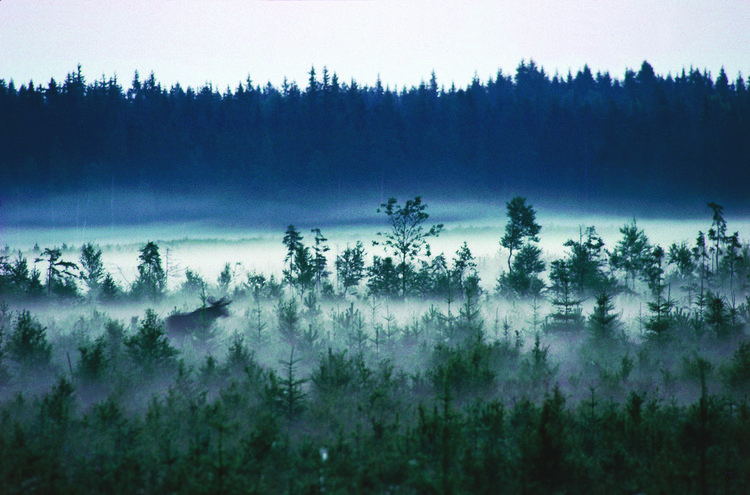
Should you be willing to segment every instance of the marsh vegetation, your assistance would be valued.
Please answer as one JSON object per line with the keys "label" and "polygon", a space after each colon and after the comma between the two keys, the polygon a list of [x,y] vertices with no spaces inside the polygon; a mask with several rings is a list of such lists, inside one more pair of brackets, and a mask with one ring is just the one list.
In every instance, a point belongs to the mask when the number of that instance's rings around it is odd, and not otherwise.
{"label": "marsh vegetation", "polygon": [[654,245],[635,220],[622,226],[618,242],[606,246],[594,226],[583,226],[563,245],[562,255],[550,261],[539,246],[543,234],[533,206],[521,196],[507,201],[505,229],[496,236],[505,259],[496,280],[482,280],[468,239],[449,253],[433,253],[430,246],[444,227],[433,223],[420,197],[400,203],[394,199],[380,205],[383,227],[373,240],[356,239],[333,256],[321,228],[304,233],[290,224],[283,234],[283,270],[272,274],[239,268],[229,259],[215,280],[204,280],[198,267],[183,269],[179,285],[167,286],[168,270],[157,242],[145,242],[137,253],[137,276],[127,286],[106,270],[100,247],[88,242],[74,255],[58,247],[44,247],[32,261],[7,249],[0,262],[0,484],[9,492],[124,493],[295,493],[300,492],[507,493],[746,493],[750,482],[750,342],[746,336],[750,319],[750,247],[731,229],[720,204],[707,205],[706,231],[666,246]]}

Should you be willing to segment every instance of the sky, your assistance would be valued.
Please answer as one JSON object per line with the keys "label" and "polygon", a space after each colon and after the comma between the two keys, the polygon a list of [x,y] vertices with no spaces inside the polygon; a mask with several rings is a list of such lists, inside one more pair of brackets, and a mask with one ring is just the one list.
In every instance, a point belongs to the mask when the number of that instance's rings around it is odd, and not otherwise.
{"label": "sky", "polygon": [[279,85],[285,77],[304,86],[311,66],[337,73],[342,81],[354,79],[361,84],[372,84],[379,78],[392,88],[417,85],[435,71],[440,85],[466,86],[475,75],[485,81],[499,70],[511,74],[522,60],[533,60],[550,74],[575,72],[587,64],[595,71],[607,71],[621,79],[627,68],[636,69],[647,59],[659,74],[676,73],[692,66],[716,75],[723,66],[731,79],[750,73],[750,0],[579,0],[575,1],[507,0],[426,1],[418,0],[140,0],[106,2],[99,0],[0,0],[0,79],[47,84],[51,76],[60,81],[79,64],[88,81],[114,75],[128,88],[136,69],[143,77],[152,72],[163,85],[201,86],[210,82],[217,90],[233,89],[250,75],[254,83]]}

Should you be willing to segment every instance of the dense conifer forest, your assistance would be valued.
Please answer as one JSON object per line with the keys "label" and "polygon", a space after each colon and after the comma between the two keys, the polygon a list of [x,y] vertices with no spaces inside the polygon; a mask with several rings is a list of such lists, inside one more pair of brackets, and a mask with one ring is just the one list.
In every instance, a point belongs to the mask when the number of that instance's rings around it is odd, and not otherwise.
{"label": "dense conifer forest", "polygon": [[519,191],[556,198],[666,205],[704,203],[715,197],[742,207],[750,175],[750,94],[743,79],[720,72],[717,76],[690,67],[678,74],[658,75],[647,61],[637,71],[629,70],[620,78],[585,67],[574,74],[550,75],[532,62],[522,62],[512,74],[500,71],[486,82],[476,79],[463,88],[432,78],[416,87],[361,86],[354,81],[343,81],[326,69],[311,69],[304,88],[291,80],[278,87],[247,80],[233,88],[162,86],[153,75],[135,75],[129,84],[113,76],[87,82],[79,69],[56,82],[0,80],[0,165],[3,191],[43,193],[116,187],[174,191],[231,190],[252,197],[274,197],[289,192],[317,198],[330,191],[381,188],[395,193],[406,184],[419,184],[420,191],[478,196]]}
{"label": "dense conifer forest", "polygon": [[507,200],[505,229],[496,235],[506,261],[498,279],[483,284],[468,239],[452,253],[430,253],[429,243],[443,231],[420,196],[403,202],[391,198],[378,207],[383,227],[371,244],[354,239],[346,250],[333,256],[321,228],[308,232],[289,225],[282,236],[284,270],[280,273],[237,272],[229,260],[217,280],[205,280],[196,269],[185,268],[178,286],[168,287],[163,252],[157,242],[145,242],[134,256],[138,276],[127,285],[107,271],[98,245],[35,248],[33,260],[9,247],[0,255],[0,491],[7,493],[623,493],[745,494],[750,488],[750,247],[734,229],[721,204],[708,203],[705,227],[694,239],[660,247],[633,221],[622,225],[618,241],[607,247],[593,226],[583,227],[565,243],[565,255],[546,263],[538,244],[545,234],[527,197]]}

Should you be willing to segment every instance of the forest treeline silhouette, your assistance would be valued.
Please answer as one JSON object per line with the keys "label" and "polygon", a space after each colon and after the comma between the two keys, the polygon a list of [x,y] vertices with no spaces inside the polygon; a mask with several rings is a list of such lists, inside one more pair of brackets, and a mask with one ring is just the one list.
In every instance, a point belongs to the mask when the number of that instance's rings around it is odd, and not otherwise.
{"label": "forest treeline silhouette", "polygon": [[416,87],[394,89],[377,82],[373,87],[340,80],[334,72],[310,70],[306,88],[287,80],[279,87],[247,81],[223,91],[208,84],[200,88],[164,87],[152,74],[145,78],[136,73],[127,89],[116,76],[87,81],[79,68],[60,82],[18,84],[0,78],[0,167],[5,191],[53,191],[115,186],[192,191],[207,184],[219,190],[251,191],[255,197],[294,191],[312,196],[343,188],[348,191],[418,182],[422,191],[470,192],[475,195],[523,189],[529,195],[555,191],[556,197],[640,201],[703,201],[712,197],[745,201],[750,175],[747,159],[750,153],[750,95],[741,75],[732,81],[723,70],[716,77],[692,68],[675,75],[659,76],[648,62],[618,79],[607,73],[595,73],[587,66],[573,74],[551,76],[533,62],[522,62],[513,74],[500,71],[487,81],[474,80],[466,87],[444,86],[435,75]]}

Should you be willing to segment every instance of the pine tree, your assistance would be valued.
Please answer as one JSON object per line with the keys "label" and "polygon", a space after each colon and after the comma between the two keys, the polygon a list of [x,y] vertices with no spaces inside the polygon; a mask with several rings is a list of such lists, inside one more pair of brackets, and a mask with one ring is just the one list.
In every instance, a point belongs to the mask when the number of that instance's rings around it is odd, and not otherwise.
{"label": "pine tree", "polygon": [[698,306],[698,313],[702,319],[703,310],[705,305],[705,289],[706,281],[709,275],[707,271],[706,262],[708,255],[706,244],[706,239],[703,232],[699,231],[695,247],[693,247],[691,251],[694,261],[699,268],[699,290],[697,302]]}
{"label": "pine tree", "polygon": [[296,275],[294,268],[295,257],[299,250],[303,248],[302,240],[303,238],[297,230],[294,225],[289,225],[286,231],[282,241],[287,250],[285,260],[289,265],[288,269],[285,273],[285,277],[290,281],[294,279]]}
{"label": "pine tree", "polygon": [[389,298],[396,296],[399,292],[402,286],[398,271],[391,257],[382,258],[374,255],[372,264],[367,270],[369,279],[367,283],[368,290],[371,295]]}
{"label": "pine tree", "polygon": [[110,273],[106,273],[103,281],[100,287],[100,299],[104,301],[112,301],[119,297],[121,293],[120,289]]}
{"label": "pine tree", "polygon": [[232,272],[230,263],[225,263],[224,267],[217,280],[218,286],[221,293],[226,294],[232,281]]}
{"label": "pine tree", "polygon": [[722,338],[726,338],[733,335],[741,326],[733,323],[732,312],[733,308],[730,307],[725,298],[708,291],[706,298],[706,306],[703,317],[704,322],[713,330],[717,337]]}
{"label": "pine tree", "polygon": [[696,266],[691,251],[688,247],[686,241],[678,245],[674,242],[670,247],[668,253],[668,264],[676,266],[676,276],[683,289],[687,289],[688,293],[688,306],[692,306],[692,295],[695,288],[694,273]]}
{"label": "pine tree", "polygon": [[476,260],[466,242],[463,242],[462,246],[456,251],[456,255],[453,259],[453,266],[451,272],[451,276],[455,281],[456,289],[458,294],[463,294],[467,285],[474,285],[480,281],[476,271],[477,265]]}
{"label": "pine tree", "polygon": [[271,386],[273,389],[274,400],[278,407],[286,417],[289,422],[304,409],[304,402],[306,395],[302,388],[308,379],[300,379],[297,375],[297,366],[300,361],[299,358],[294,359],[294,346],[291,347],[289,360],[285,361],[281,360],[279,362],[284,368],[286,373],[284,377],[280,379],[276,378],[275,374],[271,374]]}
{"label": "pine tree", "polygon": [[644,270],[646,261],[649,251],[649,242],[647,237],[643,230],[638,228],[635,218],[632,223],[622,226],[619,230],[622,235],[622,239],[617,244],[610,258],[614,268],[623,270],[626,275],[626,287],[629,279],[632,282],[634,290],[637,277]]}
{"label": "pine tree", "polygon": [[712,227],[708,232],[708,239],[714,242],[714,246],[710,249],[713,255],[711,262],[713,267],[712,271],[716,272],[719,266],[719,260],[722,253],[721,246],[726,241],[726,233],[727,225],[723,215],[723,207],[713,202],[706,204],[712,211]]}
{"label": "pine tree", "polygon": [[298,310],[296,299],[288,299],[288,301],[280,300],[276,309],[278,321],[278,329],[283,340],[293,346],[296,344],[297,340],[300,336],[299,325],[300,316]]}
{"label": "pine tree", "polygon": [[138,266],[138,277],[133,284],[132,289],[132,293],[137,297],[147,297],[154,302],[162,297],[166,288],[166,274],[163,268],[158,246],[155,242],[150,241],[141,248],[139,258],[140,262]]}
{"label": "pine tree", "polygon": [[401,297],[405,296],[410,283],[409,279],[413,271],[411,261],[419,255],[424,247],[429,255],[430,248],[427,242],[428,238],[438,236],[443,228],[443,224],[434,225],[426,230],[424,224],[429,217],[426,211],[427,205],[422,202],[421,196],[417,196],[414,200],[407,200],[404,206],[398,205],[396,198],[390,198],[386,203],[382,203],[376,212],[386,214],[391,227],[391,232],[380,232],[376,234],[384,239],[380,241],[373,241],[373,245],[382,245],[387,249],[391,249],[399,259],[398,271],[400,275]]}
{"label": "pine tree", "polygon": [[35,258],[35,262],[45,261],[47,264],[47,289],[48,295],[51,295],[53,290],[64,294],[69,293],[72,287],[72,295],[75,295],[75,286],[72,280],[77,274],[72,270],[77,270],[77,265],[72,262],[61,260],[62,252],[60,248],[46,248],[39,258]]}
{"label": "pine tree", "polygon": [[612,337],[614,332],[619,326],[619,315],[613,312],[614,306],[612,295],[605,291],[597,295],[594,309],[588,320],[588,328],[595,339],[608,339]]}
{"label": "pine tree", "polygon": [[337,273],[337,277],[339,282],[343,288],[343,294],[346,295],[349,289],[357,287],[360,281],[364,277],[365,271],[365,262],[364,260],[365,252],[361,241],[357,241],[353,248],[347,246],[343,253],[337,257],[335,262]]}
{"label": "pine tree", "polygon": [[315,273],[316,290],[321,291],[323,281],[328,277],[329,273],[327,270],[327,259],[325,255],[330,249],[326,243],[328,239],[323,236],[319,228],[315,228],[310,231],[315,234],[313,252],[313,261]]}
{"label": "pine tree", "polygon": [[[538,297],[545,285],[538,276],[545,269],[545,265],[541,258],[541,250],[534,244],[539,242],[538,235],[542,227],[536,223],[536,213],[532,206],[526,204],[526,198],[518,196],[511,199],[506,205],[508,220],[505,226],[505,233],[499,244],[509,250],[508,261],[508,272],[502,274],[498,280],[497,288],[500,293],[516,297]],[[513,255],[518,250],[518,255],[514,260]]]}
{"label": "pine tree", "polygon": [[18,316],[13,330],[6,345],[6,349],[11,359],[20,364],[31,366],[45,366],[50,363],[52,346],[48,342],[46,334],[46,327],[44,327],[31,315],[29,311],[23,310]]}
{"label": "pine tree", "polygon": [[80,258],[80,264],[82,271],[82,278],[88,286],[90,295],[95,295],[101,284],[104,273],[104,268],[102,260],[102,253],[101,249],[96,247],[91,243],[87,243],[82,246]]}
{"label": "pine tree", "polygon": [[743,260],[740,250],[742,246],[739,240],[739,233],[736,232],[726,238],[726,252],[722,262],[723,272],[729,272],[729,292],[732,297],[734,297],[734,287],[737,264]]}
{"label": "pine tree", "polygon": [[569,328],[574,326],[582,321],[580,305],[582,301],[578,298],[574,297],[574,291],[573,278],[569,264],[566,260],[556,260],[551,263],[550,279],[552,283],[551,290],[553,294],[552,303],[557,309],[551,316],[556,327]]}
{"label": "pine tree", "polygon": [[571,249],[567,261],[577,297],[583,298],[591,294],[607,289],[610,283],[603,271],[604,259],[603,261],[604,243],[601,237],[597,235],[595,227],[589,226],[579,232],[579,241],[569,240],[563,244]]}
{"label": "pine tree", "polygon": [[659,337],[666,335],[667,331],[671,328],[673,323],[672,312],[674,304],[668,292],[665,298],[664,292],[666,288],[663,282],[663,277],[664,271],[662,267],[662,262],[665,254],[663,248],[656,246],[652,251],[647,271],[648,281],[654,300],[648,302],[648,307],[652,314],[644,325],[646,329]]}
{"label": "pine tree", "polygon": [[171,364],[178,353],[178,351],[169,344],[163,321],[161,320],[153,309],[147,309],[145,315],[136,333],[125,340],[125,345],[134,361],[148,371],[152,371],[156,368]]}

